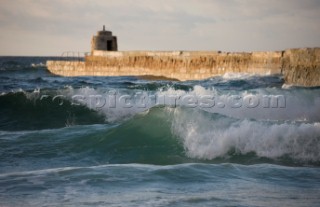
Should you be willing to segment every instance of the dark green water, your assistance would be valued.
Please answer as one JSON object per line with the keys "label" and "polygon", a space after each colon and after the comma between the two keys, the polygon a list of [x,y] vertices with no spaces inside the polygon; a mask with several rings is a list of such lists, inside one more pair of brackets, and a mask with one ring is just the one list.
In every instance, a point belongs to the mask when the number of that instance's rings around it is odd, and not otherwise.
{"label": "dark green water", "polygon": [[70,78],[54,76],[48,72],[44,64],[49,57],[0,57],[0,206],[319,206],[320,199],[320,88],[302,88],[286,86],[280,76],[254,76],[231,74],[201,81],[191,81],[183,82],[144,80],[132,77],[78,77]]}

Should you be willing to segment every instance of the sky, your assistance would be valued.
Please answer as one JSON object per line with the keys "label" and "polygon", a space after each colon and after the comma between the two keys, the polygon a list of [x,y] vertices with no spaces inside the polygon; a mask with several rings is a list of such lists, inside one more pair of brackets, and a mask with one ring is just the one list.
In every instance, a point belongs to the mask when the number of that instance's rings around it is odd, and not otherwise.
{"label": "sky", "polygon": [[111,30],[118,38],[119,50],[153,50],[160,51],[181,50],[228,51],[232,52],[251,51],[281,50],[300,47],[320,47],[320,0],[0,0],[0,55],[47,56],[51,55],[58,56],[66,51],[89,52],[91,37],[106,24],[106,30]]}

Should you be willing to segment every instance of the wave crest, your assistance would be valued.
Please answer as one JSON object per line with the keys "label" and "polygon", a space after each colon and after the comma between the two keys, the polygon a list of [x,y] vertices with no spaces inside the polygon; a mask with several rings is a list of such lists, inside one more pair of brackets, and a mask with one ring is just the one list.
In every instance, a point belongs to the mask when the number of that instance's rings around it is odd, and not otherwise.
{"label": "wave crest", "polygon": [[253,153],[258,156],[273,159],[288,157],[295,160],[303,162],[320,162],[320,123],[273,122],[250,120],[246,119],[242,120],[235,119],[217,114],[209,114],[205,112],[197,111],[190,111],[179,108],[174,111],[174,118],[172,126],[173,133],[177,135],[182,141],[187,155],[192,158],[211,160],[217,158],[230,156],[230,151],[234,155]]}

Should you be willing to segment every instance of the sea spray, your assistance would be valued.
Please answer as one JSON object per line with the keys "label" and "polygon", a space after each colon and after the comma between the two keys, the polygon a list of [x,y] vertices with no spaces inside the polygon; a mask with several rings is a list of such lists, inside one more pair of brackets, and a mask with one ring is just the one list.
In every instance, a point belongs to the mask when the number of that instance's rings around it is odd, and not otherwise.
{"label": "sea spray", "polygon": [[[53,57],[0,57],[0,206],[172,206],[315,206],[320,203],[319,196],[320,175],[319,166],[319,131],[320,113],[319,88],[282,87],[284,83],[282,76],[249,76],[241,74],[228,74],[222,77],[214,77],[204,80],[180,82],[146,80],[134,77],[61,77],[50,74],[42,64]],[[143,107],[138,101],[145,96],[152,100]],[[161,99],[156,98],[169,97],[168,101]],[[113,104],[115,99],[121,104]]]}
{"label": "sea spray", "polygon": [[172,127],[173,133],[180,137],[184,146],[187,155],[193,158],[204,159],[212,159],[220,157],[228,157],[231,151],[236,155],[252,153],[258,156],[275,159],[286,157],[303,163],[314,162],[316,163],[320,161],[320,154],[318,149],[320,148],[320,123],[303,123],[289,122],[248,120],[248,119],[241,120],[232,118],[217,114],[212,114],[201,111],[192,111],[182,108],[175,108]]}

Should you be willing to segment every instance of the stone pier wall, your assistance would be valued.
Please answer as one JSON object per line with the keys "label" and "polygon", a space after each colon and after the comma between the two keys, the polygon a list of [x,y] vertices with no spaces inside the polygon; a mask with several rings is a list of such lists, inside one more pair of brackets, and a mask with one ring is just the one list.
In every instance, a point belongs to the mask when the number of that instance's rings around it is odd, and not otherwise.
{"label": "stone pier wall", "polygon": [[48,61],[47,66],[50,71],[55,74],[65,76],[156,76],[179,80],[183,81],[188,80],[197,80],[225,74],[226,73],[248,73],[261,75],[270,74],[283,74],[287,83],[295,85],[312,86],[320,85],[319,74],[320,76],[319,59],[320,48],[314,48],[310,49],[293,49],[284,51],[270,52],[234,53],[212,52],[190,52],[184,51],[162,52],[141,51],[119,52],[93,51],[92,56],[86,56],[84,62],[60,61]]}
{"label": "stone pier wall", "polygon": [[283,64],[282,68],[282,74],[284,75],[285,81],[288,84],[302,86],[320,86],[320,48],[305,48],[301,49],[294,49],[286,50],[283,56],[282,60]]}

